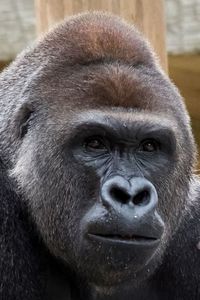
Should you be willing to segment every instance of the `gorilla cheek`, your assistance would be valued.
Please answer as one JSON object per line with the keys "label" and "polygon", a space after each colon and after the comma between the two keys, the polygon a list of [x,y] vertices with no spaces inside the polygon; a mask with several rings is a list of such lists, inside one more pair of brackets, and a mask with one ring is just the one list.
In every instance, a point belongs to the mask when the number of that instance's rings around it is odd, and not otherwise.
{"label": "gorilla cheek", "polygon": [[[50,239],[49,243],[50,243],[49,247],[53,248],[52,251],[67,263],[70,261],[74,261],[74,266],[78,264],[79,258],[83,244],[83,234],[81,226],[81,220],[91,206],[91,202],[94,202],[94,197],[97,198],[96,192],[97,188],[91,185],[90,175],[89,178],[82,171],[81,173],[74,169],[76,172],[69,174],[65,174],[65,170],[62,176],[64,179],[59,181],[59,188],[56,194],[56,186],[51,187],[49,186],[50,195],[56,195],[56,197],[51,196],[51,200],[46,199],[45,209],[49,211],[49,213],[43,215],[48,215],[48,220],[45,221],[48,225],[48,232]],[[70,181],[66,180],[65,178],[70,178]]]}

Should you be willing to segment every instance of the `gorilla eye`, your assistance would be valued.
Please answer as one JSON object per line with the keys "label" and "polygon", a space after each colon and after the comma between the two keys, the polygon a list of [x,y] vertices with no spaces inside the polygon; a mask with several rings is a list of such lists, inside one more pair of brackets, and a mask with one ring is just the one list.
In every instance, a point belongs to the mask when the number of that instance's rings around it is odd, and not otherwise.
{"label": "gorilla eye", "polygon": [[91,138],[87,138],[84,142],[84,147],[88,150],[92,151],[99,150],[105,150],[106,148],[105,144],[103,142],[101,137],[89,137]]}
{"label": "gorilla eye", "polygon": [[148,139],[148,140],[143,141],[140,146],[140,151],[149,152],[154,152],[159,150],[160,146],[158,142],[152,139]]}

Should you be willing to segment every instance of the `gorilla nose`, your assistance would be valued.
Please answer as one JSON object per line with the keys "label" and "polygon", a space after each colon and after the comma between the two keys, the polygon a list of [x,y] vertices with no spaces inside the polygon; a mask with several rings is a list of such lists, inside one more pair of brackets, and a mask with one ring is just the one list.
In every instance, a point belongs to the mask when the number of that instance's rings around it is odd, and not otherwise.
{"label": "gorilla nose", "polygon": [[138,177],[137,178],[133,178],[129,181],[120,176],[115,176],[104,183],[102,187],[101,194],[102,201],[105,206],[114,207],[118,204],[132,207],[137,208],[143,208],[143,212],[149,212],[155,209],[158,201],[157,193],[155,188],[147,179]]}

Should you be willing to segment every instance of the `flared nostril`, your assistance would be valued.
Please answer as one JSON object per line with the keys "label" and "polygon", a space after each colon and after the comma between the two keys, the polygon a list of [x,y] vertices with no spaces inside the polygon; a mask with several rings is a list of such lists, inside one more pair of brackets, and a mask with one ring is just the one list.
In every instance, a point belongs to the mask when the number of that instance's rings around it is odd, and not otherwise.
{"label": "flared nostril", "polygon": [[128,192],[123,189],[119,187],[112,187],[110,190],[110,195],[113,200],[119,202],[123,204],[125,204],[130,201],[131,197],[131,196]]}
{"label": "flared nostril", "polygon": [[143,206],[148,205],[148,204],[150,201],[151,196],[149,191],[146,189],[143,190],[139,192],[135,195],[132,198],[132,203],[135,205]]}
{"label": "flared nostril", "polygon": [[116,209],[115,203],[123,204],[128,207],[131,203],[131,207],[135,206],[135,210],[136,209],[141,207],[144,211],[151,210],[153,211],[156,207],[158,200],[157,193],[154,186],[150,182],[144,178],[134,178],[130,181],[128,181],[122,177],[117,176],[110,179],[103,184],[101,191],[101,195],[102,203],[107,207],[115,207]]}

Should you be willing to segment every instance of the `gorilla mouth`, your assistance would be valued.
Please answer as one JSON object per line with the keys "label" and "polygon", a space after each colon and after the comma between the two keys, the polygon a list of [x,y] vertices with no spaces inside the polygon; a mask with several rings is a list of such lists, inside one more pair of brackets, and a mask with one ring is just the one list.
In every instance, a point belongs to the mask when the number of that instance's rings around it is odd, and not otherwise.
{"label": "gorilla mouth", "polygon": [[97,239],[103,241],[120,242],[124,243],[143,244],[152,244],[157,243],[161,240],[155,237],[144,236],[136,235],[129,235],[111,234],[103,234],[97,233],[99,234],[92,233],[87,234],[92,238]]}

